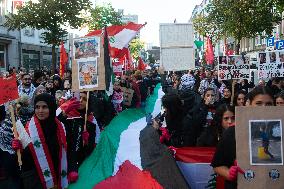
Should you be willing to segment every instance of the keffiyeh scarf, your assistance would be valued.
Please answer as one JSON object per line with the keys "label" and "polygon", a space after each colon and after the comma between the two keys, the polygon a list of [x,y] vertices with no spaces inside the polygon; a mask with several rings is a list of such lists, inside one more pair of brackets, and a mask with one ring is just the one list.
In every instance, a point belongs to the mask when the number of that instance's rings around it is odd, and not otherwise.
{"label": "keffiyeh scarf", "polygon": [[12,129],[12,122],[10,120],[6,119],[1,123],[0,128],[0,149],[3,151],[5,151],[11,154],[14,154],[15,152],[12,147],[12,141],[14,137]]}

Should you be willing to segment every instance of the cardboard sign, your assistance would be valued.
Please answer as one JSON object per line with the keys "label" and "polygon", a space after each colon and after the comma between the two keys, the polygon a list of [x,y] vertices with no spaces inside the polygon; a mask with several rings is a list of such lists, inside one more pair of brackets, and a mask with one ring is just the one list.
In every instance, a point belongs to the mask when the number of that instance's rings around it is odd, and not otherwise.
{"label": "cardboard sign", "polygon": [[114,62],[112,63],[113,67],[113,71],[115,75],[121,75],[123,71],[123,64],[120,62]]}
{"label": "cardboard sign", "polygon": [[8,78],[0,78],[0,104],[4,104],[5,103],[19,98],[17,83],[17,80],[15,75],[12,76]]}
{"label": "cardboard sign", "polygon": [[236,155],[238,164],[245,172],[244,176],[239,174],[238,179],[238,189],[242,189],[247,188],[252,189],[267,188],[280,189],[284,189],[283,175],[284,177],[283,154],[283,135],[284,107],[236,107],[236,125],[235,129],[236,133]]}
{"label": "cardboard sign", "polygon": [[97,36],[93,37],[74,39],[72,48],[71,48],[73,57],[72,58],[72,91],[85,91],[104,90],[106,89],[105,82],[105,75],[104,58],[103,53],[104,55],[103,43],[101,39]]}
{"label": "cardboard sign", "polygon": [[123,104],[127,106],[131,106],[132,98],[133,98],[134,90],[128,88],[122,87],[121,89],[123,92]]}
{"label": "cardboard sign", "polygon": [[218,79],[221,80],[241,79],[250,79],[250,68],[249,59],[248,57],[236,56],[221,56],[219,57],[218,72]]}
{"label": "cardboard sign", "polygon": [[258,64],[259,62],[258,71],[258,77],[260,78],[267,79],[275,77],[284,77],[284,51],[273,51],[269,52],[260,52],[258,55]]}

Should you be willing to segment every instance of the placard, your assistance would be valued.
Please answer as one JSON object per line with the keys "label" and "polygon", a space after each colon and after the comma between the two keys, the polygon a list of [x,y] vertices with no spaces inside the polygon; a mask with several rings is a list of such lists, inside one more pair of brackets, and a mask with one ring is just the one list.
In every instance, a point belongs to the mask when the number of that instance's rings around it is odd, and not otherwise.
{"label": "placard", "polygon": [[251,189],[268,188],[279,189],[284,189],[284,184],[283,179],[284,174],[283,157],[283,131],[284,107],[270,106],[272,107],[236,107],[236,125],[235,129],[236,133],[236,155],[239,166],[245,171],[244,175],[239,174],[238,179],[238,189],[242,189],[247,188]]}
{"label": "placard", "polygon": [[221,80],[241,79],[250,79],[250,70],[249,57],[244,57],[240,55],[235,55],[233,56],[220,56],[218,57],[219,61],[218,68],[218,79]]}
{"label": "placard", "polygon": [[120,62],[114,62],[112,63],[113,69],[113,73],[116,75],[121,75],[123,71],[123,64]]}
{"label": "placard", "polygon": [[104,54],[103,43],[99,36],[93,36],[95,37],[78,38],[71,41],[73,45],[71,48],[73,57],[72,58],[72,91],[85,91],[104,90],[106,89],[105,80],[105,74],[104,59],[103,52]]}
{"label": "placard", "polygon": [[268,52],[262,52],[258,53],[258,60],[259,64],[258,69],[258,77],[262,79],[267,79],[275,77],[284,77],[284,51],[272,51]]}
{"label": "placard", "polygon": [[123,92],[123,104],[127,106],[131,106],[132,98],[133,98],[134,90],[124,87],[121,87],[121,89]]}
{"label": "placard", "polygon": [[12,76],[7,78],[0,77],[0,105],[5,103],[19,98],[17,83],[17,80],[15,75]]}

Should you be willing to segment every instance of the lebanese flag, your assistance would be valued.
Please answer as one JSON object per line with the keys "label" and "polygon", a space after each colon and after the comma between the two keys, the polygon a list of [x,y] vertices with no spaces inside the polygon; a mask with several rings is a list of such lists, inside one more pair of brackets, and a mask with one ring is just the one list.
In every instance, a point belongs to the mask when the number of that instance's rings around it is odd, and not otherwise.
{"label": "lebanese flag", "polygon": [[66,51],[64,47],[64,43],[62,42],[61,42],[60,53],[60,77],[62,78],[64,75],[65,69],[65,65],[66,65],[68,61],[68,57]]}
{"label": "lebanese flag", "polygon": [[147,65],[146,65],[141,57],[139,57],[138,64],[138,70],[144,71],[146,69]]}
{"label": "lebanese flag", "polygon": [[[123,25],[115,25],[107,27],[107,32],[109,37],[110,49],[110,56],[113,58],[120,58],[127,53],[128,49],[128,45],[131,40],[136,37],[137,34],[140,30],[147,23],[143,24],[136,24],[132,22],[127,23],[129,24]],[[97,36],[101,35],[102,31],[103,30],[95,30],[85,35],[88,36]]]}
{"label": "lebanese flag", "polygon": [[206,62],[208,65],[212,65],[214,62],[214,55],[212,43],[210,37],[207,37],[206,48],[205,56]]}
{"label": "lebanese flag", "polygon": [[147,100],[146,106],[145,110],[141,109],[129,109],[125,110],[115,117],[107,127],[102,131],[99,142],[92,154],[85,160],[79,169],[79,178],[76,183],[70,185],[69,189],[107,189],[111,188],[122,189],[157,189],[170,188],[187,189],[189,188],[173,157],[167,147],[160,143],[158,132],[152,126],[147,124],[146,117],[147,113],[152,113],[153,117],[157,116],[161,110],[161,99],[163,94],[160,83],[155,89],[153,94]]}

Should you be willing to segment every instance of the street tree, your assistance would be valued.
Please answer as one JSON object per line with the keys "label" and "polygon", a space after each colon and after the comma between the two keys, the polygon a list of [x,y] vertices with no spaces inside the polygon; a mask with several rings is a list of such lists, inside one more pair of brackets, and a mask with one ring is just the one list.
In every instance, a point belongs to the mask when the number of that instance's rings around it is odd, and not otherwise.
{"label": "street tree", "polygon": [[122,20],[121,22],[122,14],[116,11],[115,10],[112,6],[111,4],[105,4],[103,5],[96,5],[96,7],[90,11],[91,14],[87,21],[87,25],[90,31],[91,30],[98,30],[104,28],[105,26],[118,25],[122,25]]}
{"label": "street tree", "polygon": [[217,27],[219,26],[214,23],[216,22],[211,22],[208,20],[208,16],[207,16],[203,14],[198,14],[193,18],[193,22],[194,30],[200,34],[201,36],[205,37],[210,36],[212,41],[213,46],[214,45],[224,36],[224,32],[221,30],[222,29]]}
{"label": "street tree", "polygon": [[276,9],[278,0],[214,0],[207,6],[208,18],[208,22],[211,22],[215,24],[219,30],[224,31],[226,36],[230,36],[235,38],[236,42],[236,54],[239,54],[240,42],[242,38],[253,38],[265,32],[267,36],[271,35],[275,25],[279,23],[282,19],[281,17],[282,12],[278,9]]}
{"label": "street tree", "polygon": [[129,44],[129,49],[132,56],[136,63],[137,62],[138,62],[139,57],[140,55],[141,57],[140,52],[144,49],[145,43],[143,42],[138,38],[136,38],[132,40]]}
{"label": "street tree", "polygon": [[91,2],[88,0],[47,0],[38,0],[38,2],[34,3],[31,1],[27,2],[25,5],[18,9],[18,14],[11,14],[7,16],[4,25],[6,27],[10,30],[22,29],[27,27],[39,30],[44,30],[41,36],[45,43],[52,45],[52,72],[55,73],[56,65],[56,54],[55,52],[56,48],[67,35],[67,28],[79,28],[85,21],[80,15],[83,11],[87,11],[91,6]]}

